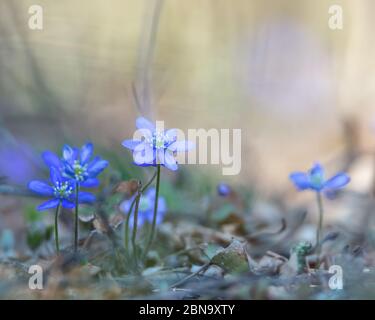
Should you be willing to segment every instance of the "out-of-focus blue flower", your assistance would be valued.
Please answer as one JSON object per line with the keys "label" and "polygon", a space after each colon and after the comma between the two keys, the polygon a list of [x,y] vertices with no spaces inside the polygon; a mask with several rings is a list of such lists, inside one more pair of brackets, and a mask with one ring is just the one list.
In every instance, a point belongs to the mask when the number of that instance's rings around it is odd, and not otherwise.
{"label": "out-of-focus blue flower", "polygon": [[[60,203],[64,208],[71,209],[75,207],[74,200],[75,180],[69,179],[62,177],[60,171],[54,167],[50,167],[50,175],[51,185],[45,182],[37,180],[33,180],[28,184],[28,188],[34,192],[42,196],[52,198],[37,207],[37,210],[41,211],[44,210],[57,207]],[[95,201],[95,197],[93,194],[86,192],[79,192],[78,197],[78,203],[91,203]]]}
{"label": "out-of-focus blue flower", "polygon": [[23,185],[35,177],[37,158],[34,154],[34,152],[30,146],[22,142],[15,140],[11,142],[7,142],[5,138],[3,142],[2,140],[3,138],[0,133],[0,176],[4,176],[9,183],[21,184]]}
{"label": "out-of-focus blue flower", "polygon": [[104,160],[97,156],[91,160],[94,148],[92,143],[87,143],[81,147],[81,149],[67,145],[64,146],[62,152],[63,155],[61,159],[55,154],[49,151],[45,151],[42,156],[46,164],[50,167],[55,167],[60,169],[64,177],[72,179],[80,184],[80,186],[87,187],[95,187],[99,185],[99,181],[96,177],[108,166],[108,161]]}
{"label": "out-of-focus blue flower", "polygon": [[217,192],[219,196],[225,197],[229,195],[231,193],[231,189],[229,185],[225,183],[219,183],[217,187]]}
{"label": "out-of-focus blue flower", "polygon": [[[140,227],[146,223],[152,224],[155,199],[156,189],[152,187],[146,194],[142,195],[140,200],[138,214],[138,227]],[[167,210],[167,207],[165,199],[159,195],[157,217],[156,224],[160,224],[162,221]],[[128,214],[130,208],[135,196],[127,200],[123,201],[120,205],[120,209],[123,213]],[[129,221],[130,228],[133,228],[133,224],[134,222],[132,218]],[[133,208],[133,215],[134,213],[134,206]]]}
{"label": "out-of-focus blue flower", "polygon": [[310,189],[319,192],[323,191],[327,195],[331,194],[347,185],[350,181],[350,177],[345,173],[341,172],[326,180],[324,176],[324,169],[319,163],[315,163],[313,167],[306,173],[302,172],[293,172],[289,177],[299,191]]}
{"label": "out-of-focus blue flower", "polygon": [[142,135],[143,139],[141,140],[124,140],[122,143],[123,146],[133,151],[133,157],[135,165],[144,166],[155,166],[159,164],[164,166],[169,169],[174,171],[178,169],[178,165],[174,155],[178,152],[185,152],[191,150],[195,145],[189,141],[177,141],[177,129],[162,130],[158,130],[153,123],[143,117],[139,117],[136,121],[136,126],[138,130]]}

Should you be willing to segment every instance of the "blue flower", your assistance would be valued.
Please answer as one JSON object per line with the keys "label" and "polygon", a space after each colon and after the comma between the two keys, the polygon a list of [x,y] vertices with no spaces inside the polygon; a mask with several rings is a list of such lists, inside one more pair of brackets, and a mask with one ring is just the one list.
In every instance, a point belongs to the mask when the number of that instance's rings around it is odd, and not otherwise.
{"label": "blue flower", "polygon": [[80,186],[87,187],[95,187],[99,185],[99,181],[96,177],[108,166],[108,161],[102,159],[98,156],[91,160],[89,159],[92,157],[94,148],[92,143],[87,143],[80,148],[73,148],[68,145],[64,145],[62,152],[63,155],[61,159],[55,154],[49,151],[45,151],[42,156],[48,167],[55,167],[60,169],[64,177],[69,178],[77,182]]}
{"label": "blue flower", "polygon": [[[60,203],[64,208],[71,209],[75,207],[74,200],[75,181],[70,179],[63,178],[58,168],[52,167],[50,169],[50,175],[51,185],[45,182],[36,180],[32,181],[28,184],[28,188],[34,192],[42,196],[52,198],[37,207],[39,211],[57,207]],[[78,203],[91,203],[95,201],[95,197],[93,194],[86,192],[79,192],[78,197]]]}
{"label": "blue flower", "polygon": [[306,173],[302,172],[293,172],[289,177],[299,191],[310,189],[320,193],[322,191],[326,194],[331,194],[347,185],[350,181],[350,177],[346,173],[340,172],[335,175],[326,181],[324,174],[324,169],[319,163],[315,163],[313,167]]}
{"label": "blue flower", "polygon": [[[22,142],[18,141],[13,141],[13,139],[7,139],[2,137],[0,132],[0,176],[6,177],[7,181],[11,183],[20,184],[24,184],[31,179],[35,177],[36,168],[34,164],[37,163],[37,159],[34,155],[34,152],[30,146]],[[10,142],[7,140],[11,140]]]}
{"label": "blue flower", "polygon": [[217,187],[217,191],[218,195],[224,197],[228,196],[231,192],[231,189],[229,185],[224,183],[219,183]]}
{"label": "blue flower", "polygon": [[[156,190],[155,188],[151,188],[146,194],[142,195],[140,200],[138,214],[138,227],[140,227],[146,223],[152,223]],[[166,202],[164,198],[159,196],[157,217],[156,224],[160,224],[162,221],[167,210]],[[120,210],[127,215],[129,212],[130,208],[135,196],[127,200],[123,201],[120,205]],[[129,221],[130,228],[133,228],[133,220],[132,217]],[[134,206],[133,209],[134,212]]]}
{"label": "blue flower", "polygon": [[174,171],[178,169],[178,165],[174,155],[178,152],[185,152],[193,148],[193,143],[189,141],[177,141],[177,129],[162,130],[158,130],[153,123],[143,117],[139,117],[136,121],[136,126],[138,130],[142,135],[142,140],[126,140],[122,142],[123,146],[133,151],[134,164],[141,166],[155,166],[159,164],[169,169]]}

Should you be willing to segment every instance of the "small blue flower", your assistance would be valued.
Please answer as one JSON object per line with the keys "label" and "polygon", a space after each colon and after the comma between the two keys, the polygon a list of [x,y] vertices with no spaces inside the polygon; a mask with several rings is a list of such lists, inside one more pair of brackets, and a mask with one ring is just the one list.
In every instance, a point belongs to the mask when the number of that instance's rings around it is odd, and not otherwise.
{"label": "small blue flower", "polygon": [[[148,192],[141,197],[139,205],[138,216],[138,227],[140,227],[146,223],[152,223],[156,190],[155,188],[151,188]],[[159,196],[157,217],[156,224],[160,224],[162,221],[167,210],[166,202],[164,198]],[[135,196],[127,200],[123,201],[120,205],[120,210],[127,215],[129,211]],[[133,228],[133,220],[132,217],[129,221],[130,228]],[[133,208],[133,215],[134,213],[134,206]]]}
{"label": "small blue flower", "polygon": [[7,139],[0,134],[0,176],[6,177],[7,181],[11,183],[20,184],[24,184],[31,179],[35,177],[36,168],[34,164],[37,163],[37,159],[34,154],[34,152],[30,146],[20,141],[13,141],[13,139]]}
{"label": "small blue flower", "polygon": [[169,169],[174,171],[178,169],[178,165],[174,155],[178,152],[184,152],[188,151],[194,147],[193,143],[189,141],[177,141],[177,129],[171,129],[164,131],[158,130],[153,123],[143,117],[139,117],[136,121],[136,126],[138,130],[143,136],[143,140],[124,140],[122,143],[123,146],[133,151],[133,157],[135,165],[144,166],[155,166],[159,164]]}
{"label": "small blue flower", "polygon": [[[41,211],[44,210],[57,207],[60,203],[64,208],[71,209],[75,207],[74,200],[75,181],[73,180],[62,177],[60,171],[54,167],[50,167],[50,175],[51,185],[45,182],[36,180],[32,181],[28,184],[28,188],[34,192],[42,196],[52,198],[52,199],[45,202],[38,206],[37,210]],[[78,197],[78,203],[91,203],[95,201],[95,197],[93,194],[86,192],[79,192]]]}
{"label": "small blue flower", "polygon": [[324,176],[324,169],[319,163],[315,163],[313,167],[306,173],[302,172],[293,172],[289,177],[299,191],[310,189],[320,193],[322,191],[326,194],[331,194],[347,185],[350,181],[350,177],[345,173],[341,172],[326,180]]}
{"label": "small blue flower", "polygon": [[99,185],[99,181],[96,177],[108,166],[108,161],[102,159],[98,156],[91,160],[89,159],[92,157],[94,148],[92,143],[87,143],[80,148],[73,148],[68,145],[64,146],[62,152],[63,155],[61,159],[55,154],[49,151],[45,151],[42,156],[48,167],[55,167],[60,169],[64,177],[72,179],[84,187],[95,187]]}
{"label": "small blue flower", "polygon": [[219,183],[217,187],[217,192],[219,196],[225,197],[229,195],[231,193],[231,189],[229,185],[225,183]]}

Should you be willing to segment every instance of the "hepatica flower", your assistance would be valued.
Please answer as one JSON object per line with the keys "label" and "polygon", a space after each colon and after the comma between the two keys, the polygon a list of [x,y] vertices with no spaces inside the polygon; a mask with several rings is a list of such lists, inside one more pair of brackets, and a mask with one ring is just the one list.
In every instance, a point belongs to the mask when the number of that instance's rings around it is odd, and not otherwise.
{"label": "hepatica flower", "polygon": [[217,192],[219,196],[224,197],[228,196],[232,192],[231,188],[228,184],[224,183],[219,183],[217,187]]}
{"label": "hepatica flower", "polygon": [[[75,183],[73,180],[65,178],[62,176],[58,168],[52,167],[50,169],[50,178],[51,182],[49,184],[45,182],[37,180],[31,181],[28,185],[29,189],[41,196],[51,198],[37,207],[39,211],[56,208],[55,221],[55,235],[57,252],[59,251],[58,238],[58,232],[57,219],[59,212],[61,206],[68,209],[71,209],[75,207],[74,201]],[[78,192],[77,198],[79,203],[90,203],[95,201],[95,197],[93,194],[86,192]]]}
{"label": "hepatica flower", "polygon": [[[158,216],[159,208],[159,197],[160,177],[161,165],[170,170],[174,171],[178,169],[178,165],[175,157],[178,152],[185,152],[193,148],[193,143],[186,141],[177,141],[177,129],[173,129],[165,130],[159,126],[158,121],[155,125],[144,117],[139,117],[136,121],[136,125],[137,131],[140,135],[139,139],[125,140],[121,143],[124,147],[130,149],[133,153],[133,159],[135,164],[139,166],[153,166],[157,168],[153,177],[147,185],[148,187],[156,176],[156,184],[153,207],[151,230],[143,252],[143,258],[146,257],[148,251],[153,241],[157,224],[160,219]],[[135,206],[134,219],[137,220],[140,207],[146,208],[145,203],[149,202],[151,197],[146,198],[142,205],[142,192],[145,190],[141,190],[132,202]],[[133,243],[134,258],[137,261],[136,247],[134,242],[138,223],[134,222],[132,239]],[[150,219],[150,211],[144,210],[139,219],[140,223]],[[127,247],[128,222],[125,225],[125,247]],[[163,206],[163,200],[160,205]]]}
{"label": "hepatica flower", "polygon": [[135,165],[144,166],[156,166],[159,164],[169,169],[174,171],[178,169],[178,165],[174,155],[179,152],[186,152],[193,148],[193,143],[189,141],[177,141],[177,130],[173,129],[165,130],[159,129],[152,123],[144,117],[139,117],[136,121],[136,127],[143,137],[139,140],[126,140],[122,142],[123,146],[133,151],[133,157]]}
{"label": "hepatica flower", "polygon": [[94,148],[92,143],[87,143],[80,148],[74,147],[70,147],[68,144],[63,147],[61,160],[55,153],[48,151],[44,152],[42,156],[45,162],[49,167],[53,166],[59,168],[64,176],[73,180],[83,187],[95,187],[99,185],[97,177],[108,165],[108,161],[102,159],[98,156],[92,159],[93,151]]}
{"label": "hepatica flower", "polygon": [[[37,180],[31,181],[28,185],[29,189],[41,196],[51,198],[47,201],[38,206],[37,209],[40,211],[58,207],[60,205],[65,208],[70,209],[74,208],[74,195],[75,185],[74,181],[62,177],[58,169],[52,167],[50,170],[50,177],[51,183],[49,184],[45,182]],[[95,197],[93,194],[86,192],[79,192],[79,203],[90,203],[95,201]]]}
{"label": "hepatica flower", "polygon": [[[154,203],[155,201],[156,189],[152,187],[149,191],[140,198],[138,213],[138,221],[137,226],[142,227],[146,223],[151,224],[153,219]],[[163,197],[159,197],[156,224],[160,224],[162,221],[167,210],[165,199]],[[120,204],[120,209],[124,214],[128,215],[135,197],[135,196],[124,201]],[[134,226],[133,220],[129,220],[130,227],[133,228]]]}
{"label": "hepatica flower", "polygon": [[[319,163],[315,163],[311,169],[307,173],[303,172],[295,172],[291,173],[289,177],[294,184],[297,189],[301,191],[306,190],[311,190],[316,192],[316,195],[319,212],[319,224],[317,229],[316,242],[316,246],[318,261],[320,256],[321,246],[321,236],[323,224],[323,203],[321,195],[323,192],[326,196],[330,197],[337,191],[341,189],[347,185],[350,181],[350,177],[346,173],[340,172],[328,179],[325,179],[324,169]],[[319,260],[317,264],[319,267]]]}
{"label": "hepatica flower", "polygon": [[330,178],[326,180],[324,174],[324,168],[317,162],[307,173],[301,172],[293,172],[290,176],[291,181],[293,182],[296,187],[300,191],[309,189],[318,192],[331,193],[340,189],[347,185],[350,181],[350,177],[346,173],[340,172]]}
{"label": "hepatica flower", "polygon": [[99,181],[97,177],[108,165],[108,161],[104,160],[97,156],[92,159],[94,147],[92,143],[87,143],[80,148],[67,146],[66,144],[63,148],[62,153],[62,159],[52,152],[48,151],[44,152],[42,156],[45,162],[49,167],[57,168],[61,173],[64,178],[74,181],[75,186],[74,190],[75,224],[74,248],[77,252],[78,244],[78,203],[80,203],[79,194],[80,187],[95,187],[99,185]]}

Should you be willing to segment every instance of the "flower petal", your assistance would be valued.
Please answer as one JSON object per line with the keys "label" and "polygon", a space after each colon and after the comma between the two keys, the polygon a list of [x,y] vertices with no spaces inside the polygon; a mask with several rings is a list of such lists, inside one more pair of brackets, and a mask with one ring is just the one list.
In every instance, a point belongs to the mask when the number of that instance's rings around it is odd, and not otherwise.
{"label": "flower petal", "polygon": [[28,184],[28,188],[38,194],[44,196],[52,196],[53,194],[53,188],[49,185],[44,182],[35,180],[33,181],[32,181]]}
{"label": "flower petal", "polygon": [[79,203],[90,203],[95,202],[96,198],[92,193],[80,191],[78,195],[79,201]]}
{"label": "flower petal", "polygon": [[156,167],[156,164],[153,163],[149,164],[141,164],[137,163],[134,161],[133,160],[133,164],[141,167],[148,167],[153,166],[151,167]]}
{"label": "flower petal", "polygon": [[151,131],[154,131],[155,129],[155,125],[147,119],[143,117],[138,117],[136,120],[136,128],[139,129],[147,129]]}
{"label": "flower petal", "polygon": [[[145,224],[147,218],[144,212],[139,211],[138,213],[137,222],[137,227],[140,228]],[[133,229],[134,223],[134,216],[132,216],[131,218],[130,216],[129,225],[132,230]]]}
{"label": "flower petal", "polygon": [[150,164],[154,164],[153,163],[155,159],[155,153],[153,149],[153,148],[146,144],[142,143],[136,147],[133,153],[133,158],[134,162],[138,165]]}
{"label": "flower petal", "polygon": [[155,163],[158,164],[164,165],[165,163],[165,154],[166,150],[164,149],[160,149],[156,151],[156,156]]}
{"label": "flower petal", "polygon": [[105,160],[103,160],[99,157],[96,157],[90,164],[87,169],[90,176],[91,177],[95,177],[101,172],[108,166],[109,162]]}
{"label": "flower petal", "polygon": [[175,158],[171,152],[167,151],[164,154],[164,163],[165,167],[173,171],[176,171],[178,168],[177,162]]}
{"label": "flower petal", "polygon": [[64,145],[63,148],[63,159],[69,162],[73,160],[74,160],[74,152],[73,148],[72,148],[68,145]]}
{"label": "flower petal", "polygon": [[155,187],[151,187],[147,192],[145,196],[149,199],[150,199],[151,202],[154,202],[156,194],[156,189]]}
{"label": "flower petal", "polygon": [[141,143],[143,142],[139,140],[124,140],[122,143],[122,145],[126,148],[131,149],[129,150],[133,150]]}
{"label": "flower petal", "polygon": [[73,166],[68,162],[64,160],[63,161],[63,169],[64,171],[62,172],[66,174],[63,176],[67,176],[66,175],[73,178],[75,177],[75,174]]}
{"label": "flower petal", "polygon": [[311,175],[318,176],[322,177],[323,180],[324,176],[324,169],[321,165],[320,163],[316,162],[310,170],[311,171],[309,171]]}
{"label": "flower petal", "polygon": [[328,189],[333,190],[342,188],[350,182],[350,178],[346,173],[340,172],[325,182],[324,189]]}
{"label": "flower petal", "polygon": [[126,200],[123,201],[120,205],[120,209],[124,214],[128,214],[132,203],[134,199],[134,196],[133,198]]}
{"label": "flower petal", "polygon": [[184,152],[189,151],[195,148],[195,144],[194,143],[190,141],[185,140],[183,141],[177,141],[172,144],[168,147],[169,150],[173,152]]}
{"label": "flower petal", "polygon": [[134,152],[143,152],[146,147],[150,147],[150,146],[143,142],[139,143],[136,147],[135,145]]}
{"label": "flower petal", "polygon": [[71,209],[75,207],[75,204],[72,202],[65,199],[63,199],[61,204],[62,204],[63,207],[67,209]]}
{"label": "flower petal", "polygon": [[80,154],[80,158],[81,162],[82,165],[86,164],[89,160],[93,153],[93,151],[94,147],[92,143],[86,143],[86,144],[82,146]]}
{"label": "flower petal", "polygon": [[219,196],[225,197],[229,195],[232,191],[230,186],[228,184],[224,183],[219,183],[217,187],[217,192]]}
{"label": "flower petal", "polygon": [[159,197],[158,204],[158,215],[161,214],[161,215],[165,213],[167,211],[167,207],[165,199],[163,197]]}
{"label": "flower petal", "polygon": [[80,183],[81,186],[83,187],[90,188],[99,186],[100,182],[97,178],[90,178]]}
{"label": "flower petal", "polygon": [[38,206],[37,209],[39,211],[46,210],[48,209],[57,207],[60,201],[59,199],[53,199],[45,202]]}
{"label": "flower petal", "polygon": [[137,129],[135,135],[137,138],[141,138],[142,141],[147,140],[151,140],[153,136],[154,131],[147,129]]}
{"label": "flower petal", "polygon": [[42,157],[45,163],[48,167],[53,167],[51,166],[58,168],[61,166],[61,162],[57,155],[54,153],[50,151],[46,151],[42,153]]}
{"label": "flower petal", "polygon": [[311,183],[309,177],[306,173],[300,172],[295,172],[291,174],[290,173],[289,179],[294,183],[295,187],[299,190],[305,190],[311,188]]}
{"label": "flower petal", "polygon": [[177,138],[177,129],[173,128],[171,129],[169,129],[165,131],[165,136],[172,141],[175,141]]}
{"label": "flower petal", "polygon": [[62,182],[62,177],[59,169],[55,168],[56,167],[51,167],[50,170],[50,177],[53,184],[55,185]]}

